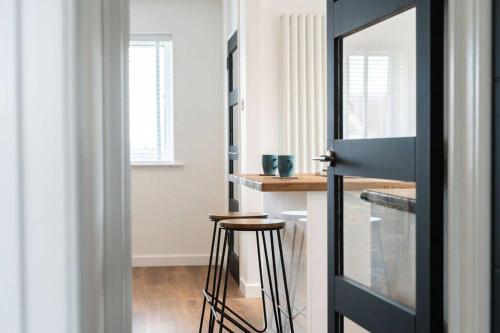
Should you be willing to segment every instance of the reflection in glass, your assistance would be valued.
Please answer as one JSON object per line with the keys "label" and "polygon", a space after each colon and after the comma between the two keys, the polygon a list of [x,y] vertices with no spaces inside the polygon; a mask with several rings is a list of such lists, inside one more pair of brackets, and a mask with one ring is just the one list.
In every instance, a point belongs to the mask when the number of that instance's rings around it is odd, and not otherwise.
{"label": "reflection in glass", "polygon": [[366,330],[352,321],[345,317],[344,318],[344,333],[367,333],[370,332]]}
{"label": "reflection in glass", "polygon": [[416,32],[415,9],[412,9],[358,32],[343,39],[343,134],[346,139],[398,137],[415,136],[416,130]]}
{"label": "reflection in glass", "polygon": [[240,68],[239,49],[237,49],[231,54],[232,62],[232,75],[231,80],[232,78],[233,89],[238,89],[239,85],[240,75],[239,76]]}
{"label": "reflection in glass", "polygon": [[376,179],[344,177],[344,218],[343,225],[344,247],[344,276],[354,280],[393,300],[411,307],[415,306],[416,259],[415,232],[416,187],[415,183]]}

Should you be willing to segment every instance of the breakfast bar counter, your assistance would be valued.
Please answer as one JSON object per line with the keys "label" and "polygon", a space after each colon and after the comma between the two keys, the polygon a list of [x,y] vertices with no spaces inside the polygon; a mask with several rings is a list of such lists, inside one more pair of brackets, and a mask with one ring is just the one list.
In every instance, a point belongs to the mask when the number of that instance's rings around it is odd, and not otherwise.
{"label": "breakfast bar counter", "polygon": [[[327,191],[327,177],[315,174],[297,174],[290,179],[271,176],[266,176],[255,174],[229,174],[229,181],[233,182],[252,189],[263,192],[292,192]],[[358,191],[372,189],[378,189],[397,188],[402,189],[409,188],[414,190],[414,183],[371,178],[344,177],[344,191]]]}
{"label": "breakfast bar counter", "polygon": [[[270,217],[286,220],[286,225],[282,233],[284,257],[289,287],[290,298],[294,320],[294,332],[299,333],[304,332],[327,333],[327,310],[327,253],[327,177],[314,174],[296,174],[290,178],[283,178],[253,174],[235,174],[229,176],[229,181],[262,193],[262,208]],[[269,332],[276,332],[276,328],[271,311],[272,307],[268,305]],[[281,299],[283,305],[285,300]]]}
{"label": "breakfast bar counter", "polygon": [[[286,269],[288,277],[290,294],[294,317],[295,332],[327,333],[327,284],[328,279],[327,236],[327,177],[314,174],[296,174],[291,178],[283,178],[253,174],[229,174],[229,181],[262,193],[262,209],[272,218],[283,219],[287,222],[282,234]],[[367,178],[343,177],[344,204],[355,216],[346,227],[359,228],[350,233],[356,238],[348,241],[352,244],[365,250],[348,268],[353,272],[363,272],[375,262],[371,251],[376,223],[369,223],[370,217],[377,216],[377,210],[391,207],[392,215],[407,213],[401,211],[404,206],[409,214],[415,206],[415,183]],[[364,283],[369,286],[376,287],[371,274]],[[275,324],[271,321],[269,331],[275,332]],[[400,203],[405,198],[406,206]],[[269,313],[269,318],[274,317]]]}
{"label": "breakfast bar counter", "polygon": [[327,187],[327,179],[326,177],[313,174],[298,174],[289,179],[271,176],[266,176],[254,174],[229,174],[229,181],[241,184],[243,186],[248,187],[261,192],[279,192],[302,191],[326,191]]}

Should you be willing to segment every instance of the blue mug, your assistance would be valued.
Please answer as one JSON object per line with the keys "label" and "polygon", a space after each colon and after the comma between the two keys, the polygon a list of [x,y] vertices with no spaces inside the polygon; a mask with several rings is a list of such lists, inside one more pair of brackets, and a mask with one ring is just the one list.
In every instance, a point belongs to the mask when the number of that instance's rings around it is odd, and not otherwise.
{"label": "blue mug", "polygon": [[276,174],[276,169],[278,168],[277,161],[278,160],[277,155],[262,155],[262,166],[264,175],[273,176]]}
{"label": "blue mug", "polygon": [[278,168],[280,177],[292,177],[294,172],[294,156],[292,155],[279,155],[278,158]]}

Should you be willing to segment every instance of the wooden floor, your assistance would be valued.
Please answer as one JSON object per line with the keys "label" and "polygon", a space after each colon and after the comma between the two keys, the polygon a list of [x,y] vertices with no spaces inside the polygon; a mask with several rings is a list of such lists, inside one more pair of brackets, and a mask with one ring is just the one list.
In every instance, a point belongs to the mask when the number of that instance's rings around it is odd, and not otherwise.
{"label": "wooden floor", "polygon": [[[193,333],[198,332],[203,297],[201,291],[205,283],[207,266],[194,266],[192,267],[142,267],[133,269],[133,333]],[[234,280],[231,277],[228,289],[228,302],[229,306],[260,328],[262,324],[262,313],[261,300],[243,298]],[[205,321],[208,317],[208,307],[206,308]],[[203,331],[206,332],[207,325],[205,322]],[[235,332],[240,331],[233,327]]]}

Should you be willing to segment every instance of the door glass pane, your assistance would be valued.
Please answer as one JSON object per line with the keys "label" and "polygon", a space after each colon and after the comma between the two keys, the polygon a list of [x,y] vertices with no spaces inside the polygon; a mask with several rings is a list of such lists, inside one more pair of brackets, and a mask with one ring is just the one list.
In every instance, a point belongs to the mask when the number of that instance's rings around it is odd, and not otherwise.
{"label": "door glass pane", "polygon": [[416,20],[415,9],[411,9],[349,36],[343,39],[343,138],[348,139],[400,137],[415,136],[416,130]]}
{"label": "door glass pane", "polygon": [[239,73],[240,69],[239,49],[236,49],[230,56],[232,59],[232,74],[231,79],[232,85],[232,89],[238,89],[239,87],[239,83],[240,77]]}
{"label": "door glass pane", "polygon": [[343,185],[344,205],[343,235],[344,239],[344,276],[354,280],[395,301],[411,307],[415,307],[416,249],[415,211],[416,207],[416,184],[412,182],[403,182],[390,180],[344,177]]}
{"label": "door glass pane", "polygon": [[344,318],[344,333],[367,333],[370,332],[366,330],[352,321],[345,317]]}

